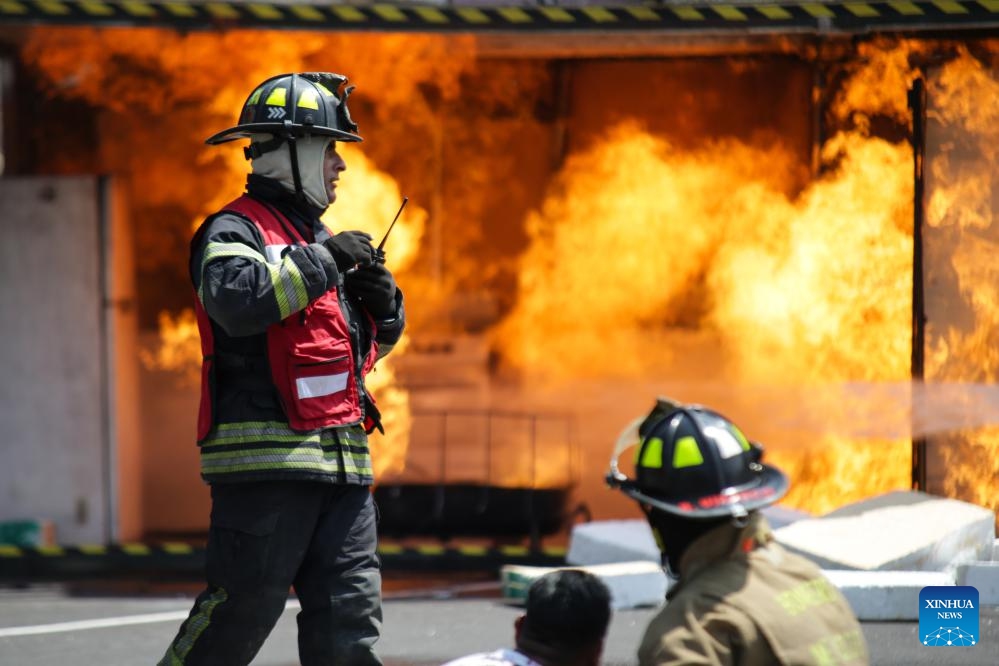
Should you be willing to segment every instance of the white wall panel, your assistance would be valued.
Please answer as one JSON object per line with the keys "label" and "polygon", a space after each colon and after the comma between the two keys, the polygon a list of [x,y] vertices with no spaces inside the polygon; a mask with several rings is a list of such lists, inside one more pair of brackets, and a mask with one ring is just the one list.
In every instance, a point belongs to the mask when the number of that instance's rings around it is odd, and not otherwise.
{"label": "white wall panel", "polygon": [[99,542],[107,539],[105,372],[102,343],[101,252],[98,180],[92,177],[0,178],[0,520],[29,518],[53,520],[59,542]]}

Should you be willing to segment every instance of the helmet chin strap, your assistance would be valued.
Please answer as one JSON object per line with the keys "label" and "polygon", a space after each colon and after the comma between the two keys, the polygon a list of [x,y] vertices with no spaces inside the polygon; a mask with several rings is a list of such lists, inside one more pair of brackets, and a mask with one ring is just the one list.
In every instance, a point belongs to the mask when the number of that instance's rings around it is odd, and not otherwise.
{"label": "helmet chin strap", "polygon": [[297,143],[293,128],[296,118],[297,105],[296,100],[296,84],[298,76],[293,73],[289,85],[288,100],[291,110],[290,115],[283,121],[286,139],[289,145],[289,154],[291,162],[292,175],[295,188],[296,198],[303,203],[307,203],[307,199],[302,184],[299,165]]}
{"label": "helmet chin strap", "polygon": [[[286,139],[289,146],[289,154],[293,179],[295,190],[296,198],[303,202],[307,201],[301,179],[298,156],[297,142],[296,137],[289,132]],[[290,122],[286,120],[285,123]]]}

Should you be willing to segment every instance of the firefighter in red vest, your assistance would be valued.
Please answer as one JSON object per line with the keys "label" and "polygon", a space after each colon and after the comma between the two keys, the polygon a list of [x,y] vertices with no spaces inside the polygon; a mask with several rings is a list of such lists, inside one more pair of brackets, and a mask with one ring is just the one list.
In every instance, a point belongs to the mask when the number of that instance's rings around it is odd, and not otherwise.
{"label": "firefighter in red vest", "polygon": [[[863,632],[848,602],[813,563],[781,548],[759,510],[779,500],[789,489],[789,480],[780,469],[761,463],[762,447],[748,440],[738,427],[711,409],[660,399],[649,415],[626,430],[619,439],[607,478],[609,484],[637,501],[648,520],[668,571],[675,580],[667,595],[667,604],[648,625],[638,652],[639,666],[727,665],[732,666],[865,666],[869,660]],[[638,441],[634,480],[618,470],[618,455]]]}
{"label": "firefighter in red vest", "polygon": [[367,232],[328,230],[319,217],[336,198],[336,183],[346,167],[336,143],[362,141],[347,108],[347,78],[330,72],[276,75],[260,84],[245,101],[238,124],[207,139],[209,145],[250,138],[244,155],[253,162],[245,193],[208,218],[193,235],[190,264],[204,361],[198,429],[202,477],[211,487],[212,503],[205,586],[160,664],[244,665],[252,660],[284,610],[290,587],[298,597],[299,656],[302,664],[381,664],[374,651],[381,625],[381,580],[376,548],[376,514],[370,490],[373,478],[367,435],[381,426],[375,402],[365,385],[365,374],[399,341],[405,322],[402,293]]}

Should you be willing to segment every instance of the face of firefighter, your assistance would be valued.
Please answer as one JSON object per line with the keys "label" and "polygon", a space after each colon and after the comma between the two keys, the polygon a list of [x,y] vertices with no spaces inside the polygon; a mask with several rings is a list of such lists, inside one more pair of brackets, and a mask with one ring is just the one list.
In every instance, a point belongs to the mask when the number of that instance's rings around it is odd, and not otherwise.
{"label": "face of firefighter", "polygon": [[[308,203],[320,209],[325,209],[335,198],[335,182],[346,166],[341,157],[336,153],[336,143],[327,137],[312,136],[299,139],[296,144],[302,193]],[[252,173],[277,180],[288,191],[294,193],[296,190],[291,160],[289,144],[284,142],[278,149],[266,153],[254,159],[252,163]],[[254,141],[268,141],[272,135],[254,135]]]}
{"label": "face of firefighter", "polygon": [[331,140],[325,152],[322,168],[323,170],[323,181],[325,185],[328,203],[331,204],[336,200],[336,189],[340,174],[346,169],[346,165],[343,159],[337,151],[337,143]]}

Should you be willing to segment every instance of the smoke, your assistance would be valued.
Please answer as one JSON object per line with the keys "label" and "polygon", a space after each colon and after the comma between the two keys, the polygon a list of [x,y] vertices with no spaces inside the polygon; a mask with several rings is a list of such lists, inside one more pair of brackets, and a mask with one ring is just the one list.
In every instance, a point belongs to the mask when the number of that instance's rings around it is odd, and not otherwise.
{"label": "smoke", "polygon": [[939,434],[999,425],[999,387],[993,384],[894,382],[847,382],[845,383],[803,387],[759,386],[741,389],[738,396],[733,390],[717,387],[710,390],[721,403],[736,403],[744,412],[767,416],[767,429],[778,429],[805,436],[803,443],[806,447],[808,439],[829,436],[877,439],[916,439]]}

